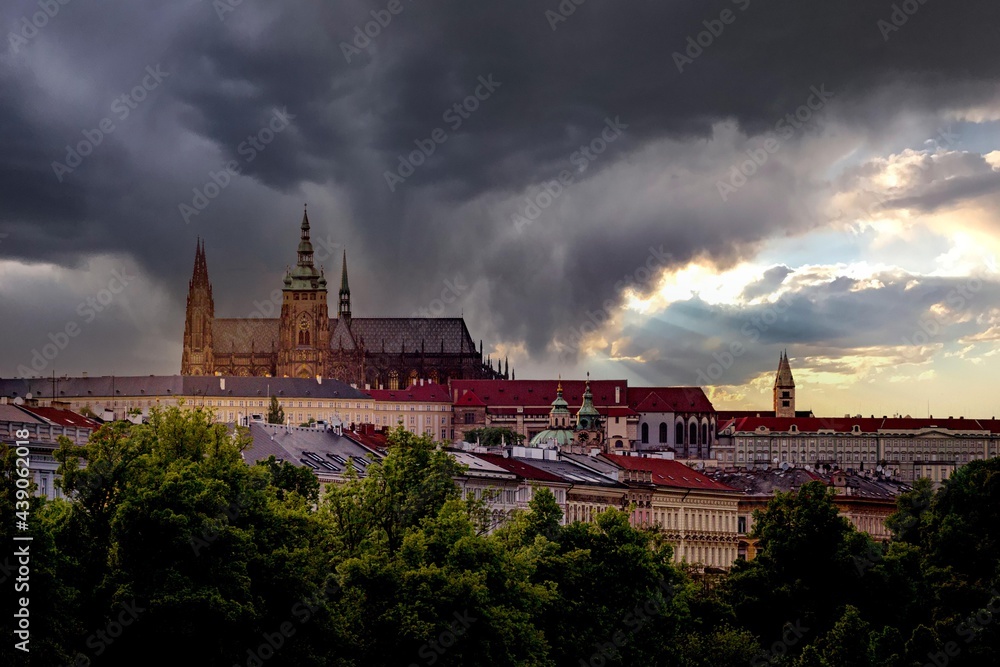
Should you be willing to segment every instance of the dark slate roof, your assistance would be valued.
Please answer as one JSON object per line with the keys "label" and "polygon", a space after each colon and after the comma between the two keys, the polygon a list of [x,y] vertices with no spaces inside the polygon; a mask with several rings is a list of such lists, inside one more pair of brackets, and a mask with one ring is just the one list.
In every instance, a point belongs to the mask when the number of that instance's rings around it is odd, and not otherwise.
{"label": "dark slate roof", "polygon": [[[462,318],[352,318],[350,328],[354,341],[364,340],[365,347],[372,352],[382,352],[383,346],[386,353],[414,352],[420,351],[422,343],[426,353],[439,353],[443,350],[447,354],[470,353],[475,352],[475,345]],[[223,319],[213,320],[213,349],[219,353],[240,352],[249,352],[252,344],[256,351],[270,352],[273,346],[277,350],[279,339],[279,319]],[[330,318],[330,330],[336,333],[338,322],[337,318]],[[345,342],[344,347],[350,349],[354,347]],[[331,346],[339,347],[339,339]]]}
{"label": "dark slate roof", "polygon": [[[706,471],[706,476],[751,496],[771,496],[776,492],[797,491],[802,485],[811,481],[821,481],[832,486],[835,473],[823,473],[796,468],[785,470],[772,468],[765,470],[720,470]],[[890,501],[903,492],[910,490],[908,485],[893,480],[842,473],[847,487],[851,488],[851,495],[838,496],[838,498],[869,499]]]}
{"label": "dark slate roof", "polygon": [[360,477],[364,475],[368,462],[379,455],[348,438],[327,430],[256,423],[252,423],[249,430],[254,443],[241,454],[249,465],[273,455],[276,459],[311,468],[319,476],[337,477],[343,474],[348,459],[353,459],[355,470]]}
{"label": "dark slate roof", "polygon": [[324,379],[320,382],[310,378],[242,377],[186,376],[182,378],[186,395],[225,396],[265,396],[270,395],[335,399],[356,398],[367,399],[368,395],[338,380]]}
{"label": "dark slate roof", "polygon": [[574,484],[585,484],[595,486],[620,487],[625,486],[599,473],[567,460],[550,460],[518,457],[515,460],[531,466],[561,478],[565,481]]}
{"label": "dark slate roof", "polygon": [[[475,345],[462,318],[352,318],[351,323],[351,330],[356,341],[363,339],[366,350],[380,353],[384,344],[385,353],[398,353],[402,351],[411,352],[420,351],[422,342],[426,353],[440,353],[443,344],[444,352],[449,354],[470,353],[475,352]],[[337,321],[331,320],[331,328]]]}
{"label": "dark slate roof", "polygon": [[[167,397],[180,395],[229,396],[266,396],[270,393],[280,396],[310,397],[334,399],[369,398],[365,393],[337,380],[325,379],[319,384],[315,379],[251,377],[179,376],[104,376],[81,378],[56,378],[56,398],[132,396],[156,396]],[[26,396],[30,392],[34,398],[52,398],[52,380],[48,378],[30,379],[0,379],[0,395],[10,398]]]}
{"label": "dark slate roof", "polygon": [[274,350],[278,349],[280,320],[276,319],[246,318],[238,319],[216,318],[212,324],[213,350],[222,353],[229,353],[234,350],[238,352],[249,352],[252,346],[255,351],[262,352],[270,352],[273,344]]}

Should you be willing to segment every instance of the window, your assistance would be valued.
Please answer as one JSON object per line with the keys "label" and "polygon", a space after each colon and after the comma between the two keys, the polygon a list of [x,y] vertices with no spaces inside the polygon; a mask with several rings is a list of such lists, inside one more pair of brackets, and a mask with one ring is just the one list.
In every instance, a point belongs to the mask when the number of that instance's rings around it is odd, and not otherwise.
{"label": "window", "polygon": [[702,443],[707,444],[709,440],[708,435],[708,425],[703,423],[702,428]]}
{"label": "window", "polygon": [[658,443],[665,443],[668,441],[667,434],[667,425],[665,422],[661,422],[659,426],[659,434]]}
{"label": "window", "polygon": [[641,426],[641,442],[645,444],[649,442],[649,428],[647,423],[643,423]]}
{"label": "window", "polygon": [[399,390],[399,374],[397,370],[391,370],[389,373],[389,390]]}
{"label": "window", "polygon": [[688,444],[697,444],[697,438],[698,434],[697,429],[697,425],[693,422],[690,426],[690,440]]}
{"label": "window", "polygon": [[472,413],[468,412],[464,414],[464,423],[467,424],[473,424],[474,422],[475,417],[474,413]]}
{"label": "window", "polygon": [[789,407],[790,403],[788,400],[782,400],[782,407]]}
{"label": "window", "polygon": [[684,429],[682,423],[678,422],[675,427],[675,444],[679,445],[683,444],[684,440]]}

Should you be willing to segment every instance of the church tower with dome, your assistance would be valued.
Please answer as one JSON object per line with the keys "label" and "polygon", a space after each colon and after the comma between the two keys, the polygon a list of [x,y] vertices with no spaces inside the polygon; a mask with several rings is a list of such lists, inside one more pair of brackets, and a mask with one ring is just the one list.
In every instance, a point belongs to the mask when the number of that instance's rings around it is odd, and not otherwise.
{"label": "church tower with dome", "polygon": [[535,435],[530,442],[531,447],[548,448],[555,448],[568,453],[588,453],[591,449],[604,447],[604,433],[601,415],[593,404],[593,396],[591,391],[588,372],[582,404],[574,419],[567,403],[563,397],[563,391],[561,381],[557,387],[557,395],[551,406],[548,428]]}

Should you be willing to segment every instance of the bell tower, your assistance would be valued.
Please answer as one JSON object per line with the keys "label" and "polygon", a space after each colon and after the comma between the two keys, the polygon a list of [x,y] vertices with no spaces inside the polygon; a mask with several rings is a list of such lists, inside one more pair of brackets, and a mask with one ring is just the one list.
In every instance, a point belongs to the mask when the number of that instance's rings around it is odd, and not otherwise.
{"label": "bell tower", "polygon": [[783,352],[779,359],[779,364],[773,390],[773,396],[774,412],[776,417],[795,417],[795,385],[787,356],[787,352]]}
{"label": "bell tower", "polygon": [[203,241],[199,237],[196,247],[196,253],[192,278],[189,282],[189,293],[187,299],[181,375],[208,375],[214,372],[212,329],[214,317],[214,304],[211,285],[208,276],[206,259]]}
{"label": "bell tower", "polygon": [[279,346],[276,372],[277,376],[307,378],[327,375],[326,369],[330,348],[330,325],[327,301],[327,282],[323,271],[315,267],[313,261],[313,248],[310,238],[310,224],[306,210],[301,223],[296,266],[287,272],[284,279],[283,297],[279,329]]}

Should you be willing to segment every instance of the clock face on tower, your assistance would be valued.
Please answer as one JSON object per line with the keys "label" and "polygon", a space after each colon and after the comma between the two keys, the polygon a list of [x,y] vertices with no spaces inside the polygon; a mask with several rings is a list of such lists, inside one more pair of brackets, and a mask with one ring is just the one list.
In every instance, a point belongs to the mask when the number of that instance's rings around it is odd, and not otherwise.
{"label": "clock face on tower", "polygon": [[300,322],[299,327],[301,330],[306,330],[309,328],[309,324],[308,320],[304,319],[303,318]]}

